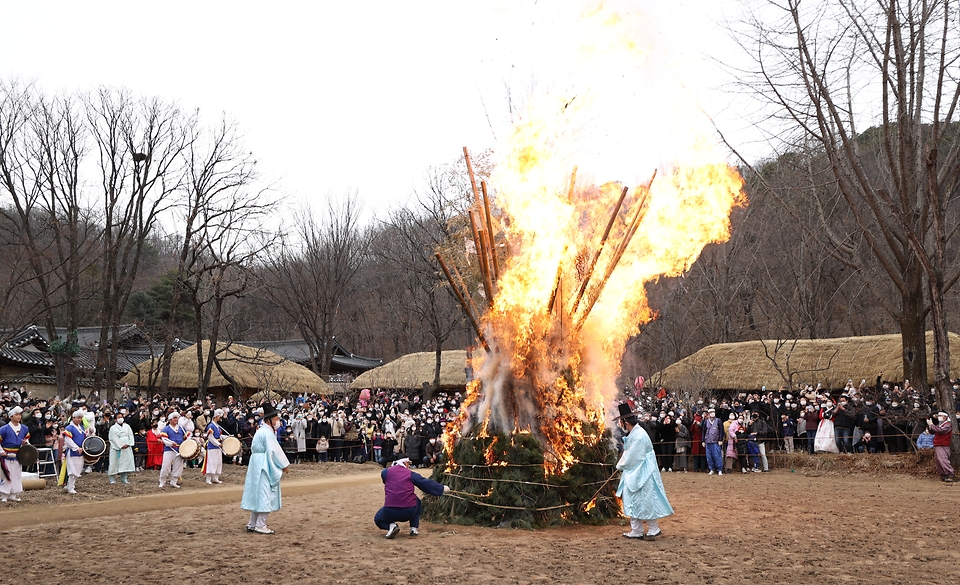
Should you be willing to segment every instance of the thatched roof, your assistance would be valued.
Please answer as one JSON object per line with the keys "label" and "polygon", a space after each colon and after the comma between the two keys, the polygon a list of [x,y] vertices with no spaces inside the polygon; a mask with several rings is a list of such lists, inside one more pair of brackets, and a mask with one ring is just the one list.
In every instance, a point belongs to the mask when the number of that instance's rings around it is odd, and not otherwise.
{"label": "thatched roof", "polygon": [[[434,380],[436,357],[436,352],[423,352],[406,355],[391,362],[363,373],[351,383],[350,388],[356,390],[367,388],[402,389],[421,389],[424,383],[432,384]],[[440,388],[463,388],[466,384],[466,350],[450,350],[442,352],[441,361]]]}
{"label": "thatched roof", "polygon": [[[672,389],[694,391],[704,389],[751,391],[764,387],[775,389],[787,383],[775,367],[771,358],[775,360],[784,375],[794,373],[793,384],[801,383],[820,384],[829,389],[843,388],[851,378],[858,386],[861,379],[866,379],[868,385],[873,385],[878,373],[882,371],[884,380],[900,381],[904,379],[902,363],[902,345],[900,335],[885,335],[777,342],[772,340],[719,344],[708,346],[653,375],[650,382]],[[951,356],[951,372],[960,371],[960,336],[950,332]],[[933,383],[933,332],[926,332],[929,383]]]}
{"label": "thatched roof", "polygon": [[[218,360],[223,370],[243,388],[249,390],[269,390],[279,392],[298,392],[327,394],[331,392],[324,380],[307,368],[285,359],[269,350],[257,349],[242,345],[217,343]],[[170,387],[181,389],[196,389],[198,385],[198,368],[197,351],[195,345],[173,354],[171,362]],[[143,385],[152,377],[156,378],[160,365],[159,357],[142,362],[121,379],[120,383],[128,383],[132,386]],[[209,384],[210,388],[228,387],[229,383],[214,366]],[[209,349],[209,341],[202,341],[201,346],[205,357]]]}

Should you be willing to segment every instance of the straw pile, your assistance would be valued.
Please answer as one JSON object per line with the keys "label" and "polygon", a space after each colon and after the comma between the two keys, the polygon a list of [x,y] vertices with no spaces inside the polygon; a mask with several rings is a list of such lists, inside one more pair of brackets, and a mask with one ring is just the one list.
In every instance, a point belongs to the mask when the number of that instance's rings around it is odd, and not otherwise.
{"label": "straw pile", "polygon": [[[263,391],[329,394],[330,390],[324,380],[307,368],[286,359],[271,351],[235,344],[218,343],[218,360],[224,371],[240,385],[242,390]],[[197,389],[199,376],[197,349],[195,345],[172,354],[170,374],[170,389]],[[150,379],[159,380],[160,357],[142,362],[121,379],[119,383],[127,383],[132,386],[143,385]],[[209,385],[210,389],[229,387],[229,383],[214,366]],[[209,341],[200,343],[205,358],[209,350]]]}
{"label": "straw pile", "polygon": [[[406,355],[386,364],[363,373],[351,383],[350,388],[355,391],[364,388],[405,389],[419,390],[426,383],[432,386],[435,374],[436,352],[421,352]],[[462,350],[443,351],[441,357],[440,388],[450,389],[466,387],[466,351]]]}
{"label": "straw pile", "polygon": [[[857,385],[863,378],[872,386],[878,373],[882,371],[884,380],[903,380],[902,347],[900,334],[825,339],[778,341],[770,340],[720,344],[708,346],[655,374],[652,378],[653,383],[675,390],[697,391],[706,389],[721,390],[754,391],[762,387],[777,388],[788,383],[780,372],[787,376],[794,374],[792,381],[794,385],[798,383],[820,384],[829,389],[841,388],[852,378]],[[929,382],[933,383],[933,333],[928,331],[926,335]],[[951,353],[951,371],[960,371],[960,350]],[[960,349],[960,335],[949,333],[951,347]],[[774,367],[774,360],[781,371]]]}

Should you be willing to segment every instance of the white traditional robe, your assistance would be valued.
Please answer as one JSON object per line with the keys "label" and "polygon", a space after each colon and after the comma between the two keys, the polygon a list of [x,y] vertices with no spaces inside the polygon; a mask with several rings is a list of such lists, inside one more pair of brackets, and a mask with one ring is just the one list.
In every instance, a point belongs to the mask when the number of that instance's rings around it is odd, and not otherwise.
{"label": "white traditional robe", "polygon": [[631,518],[646,520],[659,519],[673,514],[674,510],[667,499],[651,441],[645,430],[637,424],[624,439],[624,451],[616,467],[623,471],[616,494],[622,501],[624,514]]}
{"label": "white traditional robe", "polygon": [[[131,427],[126,423],[121,424],[115,424],[110,428],[109,433],[110,449],[108,475],[113,476],[119,474],[131,473],[136,471],[133,449],[135,443],[134,434]],[[130,446],[125,449],[121,448],[126,445]]]}
{"label": "white traditional robe", "polygon": [[251,453],[241,503],[241,508],[252,512],[272,512],[281,509],[281,500],[280,481],[282,474],[282,470],[289,466],[289,461],[278,442],[275,430],[267,424],[262,424],[256,432],[252,442]]}

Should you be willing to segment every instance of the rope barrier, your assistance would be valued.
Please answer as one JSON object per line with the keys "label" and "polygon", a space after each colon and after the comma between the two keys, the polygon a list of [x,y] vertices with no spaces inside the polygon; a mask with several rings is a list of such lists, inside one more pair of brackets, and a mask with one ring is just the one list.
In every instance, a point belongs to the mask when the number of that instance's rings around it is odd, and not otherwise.
{"label": "rope barrier", "polygon": [[[456,467],[476,469],[476,468],[487,469],[510,467],[542,467],[545,465],[541,463],[527,464],[517,464],[505,463],[492,465],[470,464],[455,463]],[[614,464],[599,462],[574,461],[571,465],[583,465],[606,466],[611,466]]]}
{"label": "rope barrier", "polygon": [[[512,483],[546,487],[557,488],[568,487],[563,485],[517,480],[506,479],[488,478],[469,477],[450,473],[446,473],[447,476],[465,480],[478,481],[493,482]],[[609,477],[605,482],[592,482],[581,484],[581,486],[604,484],[609,481]]]}
{"label": "rope barrier", "polygon": [[452,490],[446,495],[471,504],[492,508],[514,510],[519,510],[535,512],[553,510],[574,506],[577,504],[569,503],[541,508],[535,508],[512,506],[491,504],[475,500],[471,500],[452,494],[463,493]]}

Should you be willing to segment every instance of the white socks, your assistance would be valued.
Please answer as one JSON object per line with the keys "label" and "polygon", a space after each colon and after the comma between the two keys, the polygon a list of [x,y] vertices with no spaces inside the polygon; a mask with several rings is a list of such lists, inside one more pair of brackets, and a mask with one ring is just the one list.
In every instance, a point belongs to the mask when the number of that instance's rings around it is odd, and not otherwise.
{"label": "white socks", "polygon": [[657,534],[660,530],[658,524],[658,522],[655,518],[650,520],[646,520],[647,526],[647,535],[653,534]]}

